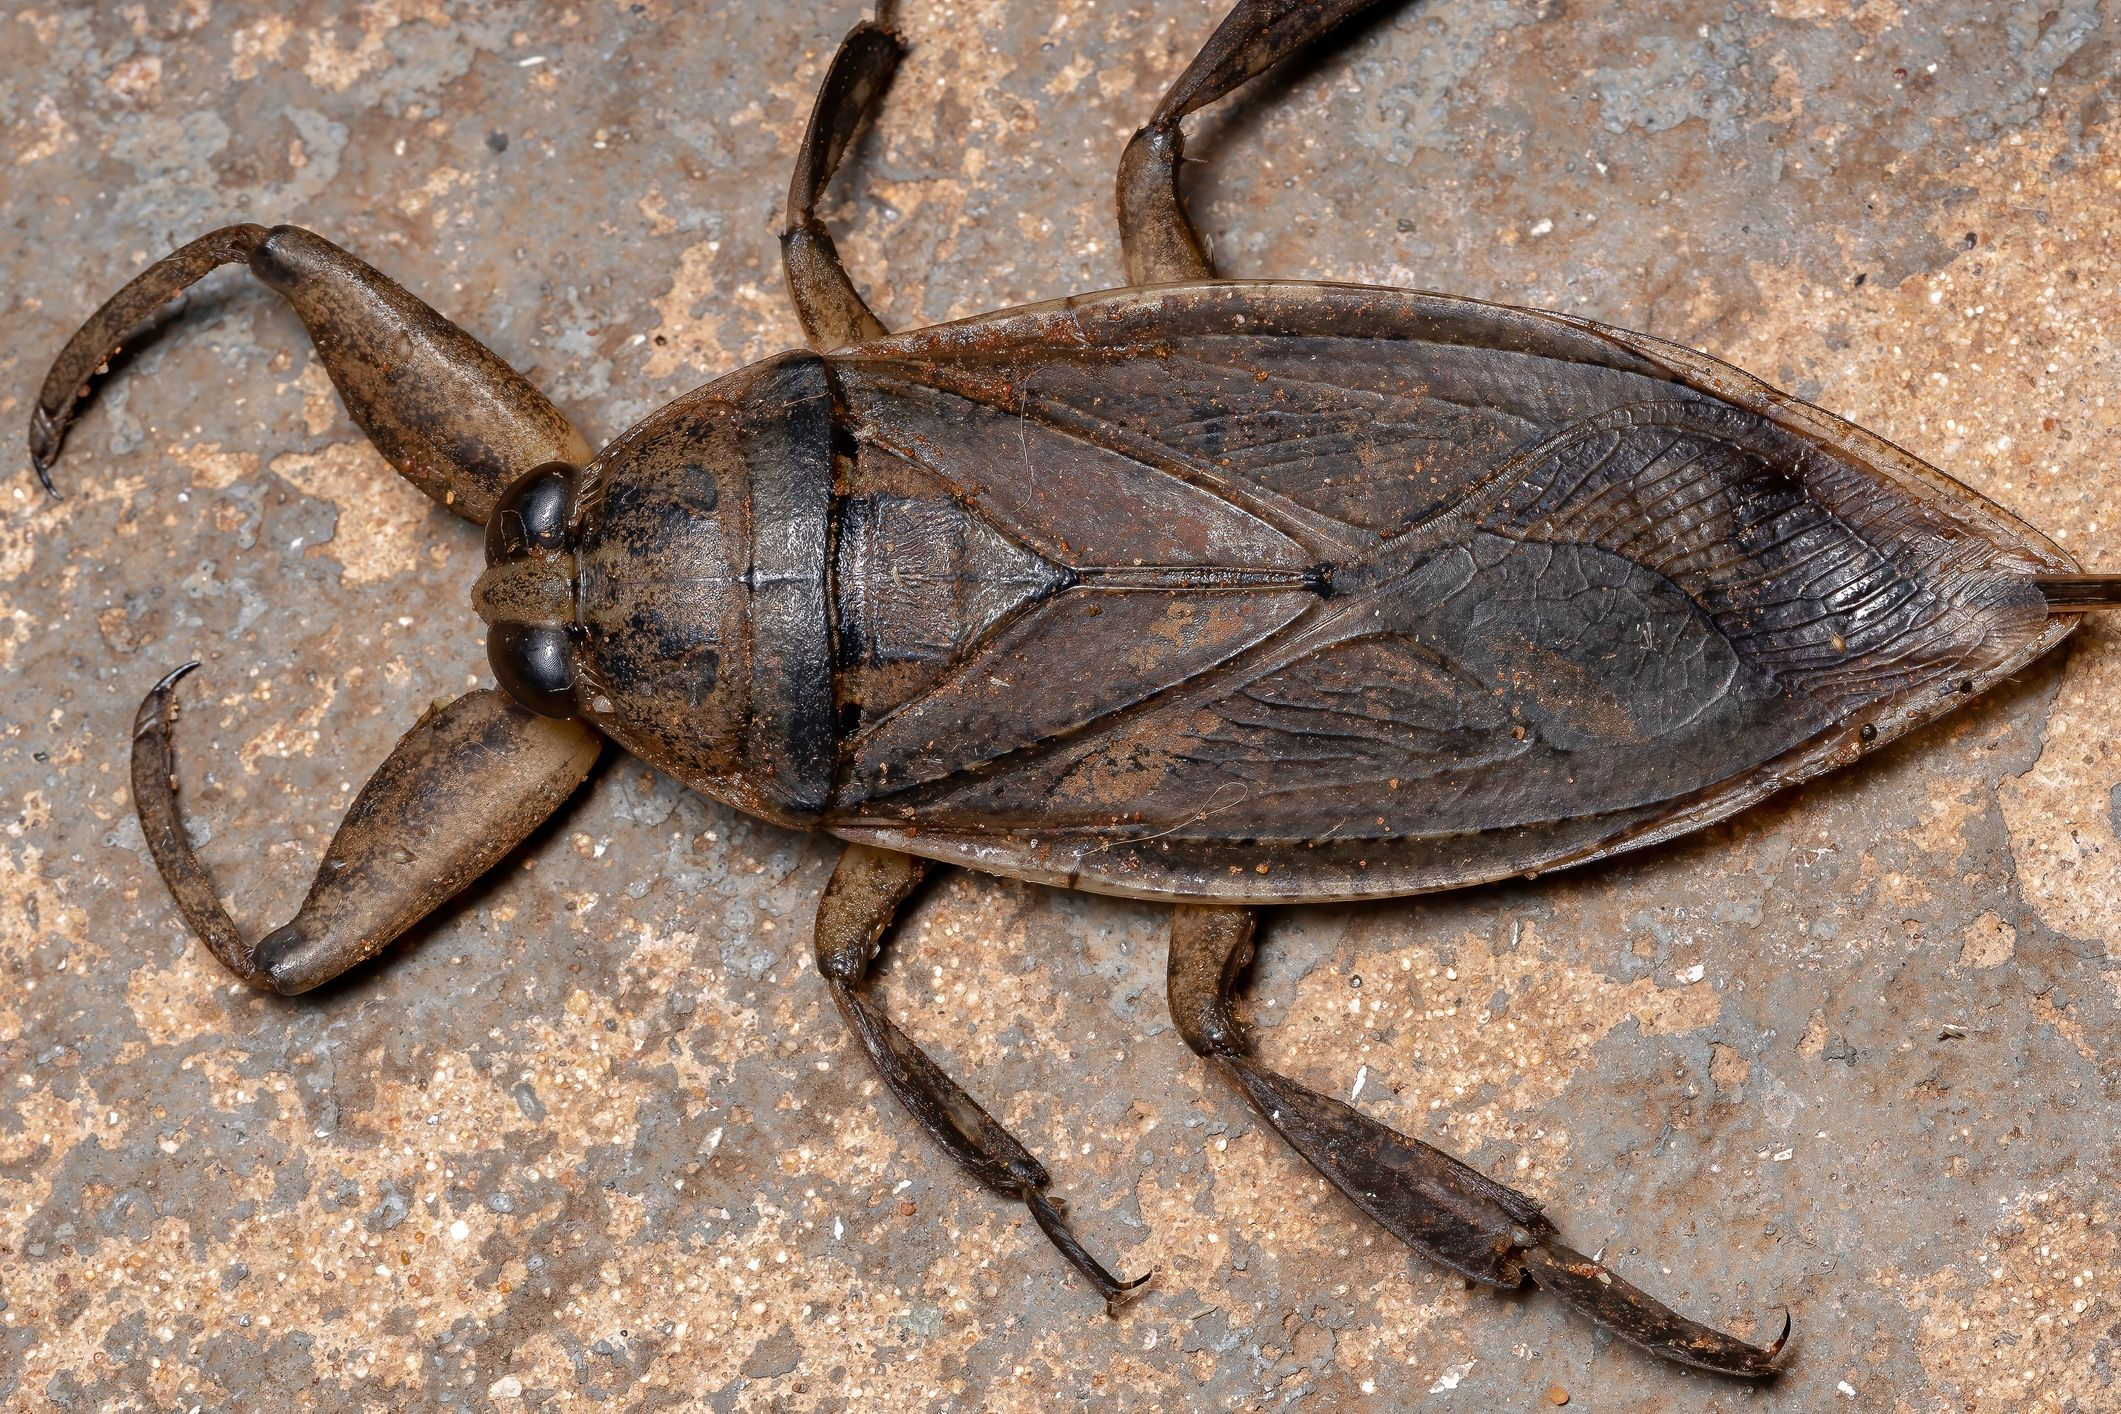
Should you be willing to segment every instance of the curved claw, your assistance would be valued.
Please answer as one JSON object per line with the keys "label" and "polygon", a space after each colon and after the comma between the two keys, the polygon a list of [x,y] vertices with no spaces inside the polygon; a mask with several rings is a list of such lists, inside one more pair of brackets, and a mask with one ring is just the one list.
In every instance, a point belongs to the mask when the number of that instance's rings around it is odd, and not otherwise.
{"label": "curved claw", "polygon": [[51,365],[31,412],[28,440],[33,468],[46,491],[55,499],[60,498],[50,475],[68,427],[98,370],[116,355],[126,337],[165,304],[219,266],[247,262],[269,234],[264,227],[246,223],[221,228],[191,242],[143,270],[101,306],[69,339]]}
{"label": "curved claw", "polygon": [[201,660],[191,660],[180,665],[169,672],[155,684],[148,695],[151,700],[155,700],[158,710],[167,699],[170,691],[174,685],[190,673],[202,666]]}
{"label": "curved claw", "polygon": [[1765,1379],[1780,1373],[1776,1361],[1785,1348],[1793,1325],[1787,1308],[1782,1332],[1766,1347],[1755,1346],[1679,1315],[1596,1261],[1547,1236],[1538,1245],[1518,1252],[1528,1277],[1618,1337],[1650,1353],[1684,1365],[1738,1378]]}
{"label": "curved claw", "polygon": [[220,901],[209,874],[193,850],[177,805],[171,733],[175,684],[201,665],[195,660],[175,668],[158,681],[141,702],[134,725],[131,777],[135,806],[151,856],[181,912],[214,957],[245,983],[268,986],[252,949]]}
{"label": "curved claw", "polygon": [[[847,916],[821,908],[819,964],[848,1028],[895,1099],[970,1176],[998,1194],[1023,1201],[1053,1246],[1100,1292],[1108,1314],[1117,1314],[1125,1294],[1143,1285],[1149,1276],[1123,1282],[1089,1254],[1067,1225],[1064,1200],[1046,1195],[1050,1176],[1041,1162],[906,1035],[862,988],[879,931],[861,925],[841,934]],[[873,884],[855,876],[844,859],[826,902],[852,898]],[[886,883],[877,896],[893,909],[906,891]]]}
{"label": "curved claw", "polygon": [[1042,1230],[1061,1253],[1098,1291],[1104,1301],[1107,1316],[1117,1317],[1132,1293],[1154,1278],[1155,1268],[1130,1281],[1117,1278],[1083,1248],[1067,1225],[1055,1202],[1038,1189],[1026,1185],[1021,1196]]}
{"label": "curved claw", "polygon": [[56,460],[58,446],[62,435],[62,427],[39,405],[32,409],[29,434],[29,445],[33,470],[44,490],[54,500],[64,500],[50,477],[50,468]]}

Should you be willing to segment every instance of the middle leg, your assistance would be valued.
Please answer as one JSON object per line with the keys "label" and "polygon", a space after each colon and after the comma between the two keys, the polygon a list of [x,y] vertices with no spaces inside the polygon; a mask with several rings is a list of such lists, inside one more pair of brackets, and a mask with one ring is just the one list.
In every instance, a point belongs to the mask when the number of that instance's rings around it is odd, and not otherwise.
{"label": "middle leg", "polygon": [[1045,1194],[1051,1178],[1041,1163],[906,1036],[868,994],[870,968],[896,912],[926,875],[928,863],[915,857],[851,844],[838,864],[821,901],[816,924],[815,948],[818,966],[849,1029],[894,1097],[971,1177],[995,1193],[1024,1202],[1043,1232],[1104,1299],[1108,1314],[1115,1314],[1128,1293],[1149,1280],[1148,1274],[1127,1282],[1115,1277],[1083,1248],[1066,1223],[1062,1207]]}
{"label": "middle leg", "polygon": [[1129,284],[1137,285],[1213,278],[1215,273],[1205,246],[1186,211],[1178,180],[1184,147],[1181,120],[1224,96],[1383,0],[1239,0],[1123,151],[1118,171],[1116,192],[1123,261]]}
{"label": "middle leg", "polygon": [[822,352],[883,337],[887,331],[851,281],[826,225],[817,215],[817,205],[865,120],[878,109],[905,50],[893,27],[891,0],[879,0],[874,19],[860,22],[844,37],[815,99],[792,173],[782,243],[784,272],[807,342]]}

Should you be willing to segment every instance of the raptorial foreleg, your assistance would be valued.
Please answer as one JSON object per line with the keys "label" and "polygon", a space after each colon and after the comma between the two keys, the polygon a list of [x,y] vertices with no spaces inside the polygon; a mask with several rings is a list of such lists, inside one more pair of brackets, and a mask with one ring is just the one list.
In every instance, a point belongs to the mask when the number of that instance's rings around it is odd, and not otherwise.
{"label": "raptorial foreleg", "polygon": [[245,224],[214,230],[148,267],[101,306],[67,342],[49,370],[31,415],[29,446],[39,479],[56,496],[49,472],[94,376],[128,337],[162,306],[220,265],[241,263],[295,308],[350,415],[394,467],[424,493],[468,520],[483,524],[495,501],[518,475],[547,462],[584,465],[592,454],[586,441],[542,393],[477,340],[393,281],[335,244],[298,227]]}
{"label": "raptorial foreleg", "polygon": [[496,689],[473,691],[425,714],[361,789],[327,850],[309,894],[292,920],[254,943],[245,941],[188,840],[177,805],[171,737],[177,683],[196,663],[167,675],[145,698],[136,716],[131,773],[135,802],[151,855],[185,918],[215,957],[246,983],[286,994],[305,992],[375,954],[512,851],[578,787],[597,757],[602,737],[581,722],[536,716]]}

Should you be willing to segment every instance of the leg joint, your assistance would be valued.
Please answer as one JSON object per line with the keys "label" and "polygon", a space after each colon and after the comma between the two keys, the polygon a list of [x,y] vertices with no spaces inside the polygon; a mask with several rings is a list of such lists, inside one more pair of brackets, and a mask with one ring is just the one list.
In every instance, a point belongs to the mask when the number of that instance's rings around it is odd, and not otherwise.
{"label": "leg joint", "polygon": [[858,988],[865,981],[868,968],[877,951],[875,941],[859,938],[830,940],[820,937],[815,950],[817,967],[821,975],[832,983],[851,988]]}
{"label": "leg joint", "polygon": [[1181,906],[1174,911],[1167,977],[1168,1002],[1173,1019],[1189,1047],[1202,1056],[1234,1057],[1249,1054],[1250,1044],[1237,1017],[1230,992],[1252,956],[1256,914],[1247,908]]}

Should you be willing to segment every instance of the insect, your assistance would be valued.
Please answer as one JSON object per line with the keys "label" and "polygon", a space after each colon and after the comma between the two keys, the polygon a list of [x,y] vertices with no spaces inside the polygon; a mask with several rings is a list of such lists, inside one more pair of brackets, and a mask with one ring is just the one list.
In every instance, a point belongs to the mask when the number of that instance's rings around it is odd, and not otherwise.
{"label": "insect", "polygon": [[295,305],[353,416],[408,479],[486,531],[490,566],[475,590],[498,683],[422,719],[360,794],[296,919],[253,943],[238,933],[185,839],[170,782],[175,674],[147,696],[136,739],[134,790],[152,853],[189,923],[240,978],[299,993],[371,955],[517,845],[588,774],[604,737],[749,812],[851,841],[818,913],[817,959],[836,1006],[892,1093],[976,1181],[1019,1203],[1109,1303],[1132,1289],[1086,1250],[1051,1197],[1046,1169],[896,1027],[865,988],[881,938],[931,861],[1175,903],[1169,994],[1181,1035],[1325,1176],[1408,1245],[1490,1286],[1535,1282],[1652,1352],[1740,1377],[1771,1374],[1779,1353],[1685,1320],[1567,1246],[1533,1199],[1260,1065],[1234,1013],[1258,905],[1406,895],[1565,866],[1674,836],[1874,749],[2014,672],[2066,636],[2077,612],[2121,597],[2028,527],[1897,450],[1695,353],[1581,321],[1411,291],[1217,281],[1179,198],[1180,121],[1366,5],[1241,3],[1125,152],[1118,193],[1131,288],[890,337],[861,300],[815,213],[819,197],[900,56],[888,15],[854,29],[829,72],[797,161],[784,252],[812,352],[774,358],[686,396],[596,454],[537,391],[435,312],[319,236],[239,225],[185,246],[120,292],[62,351],[33,417],[31,450],[45,472],[93,370],[145,315],[220,264],[241,262]]}

